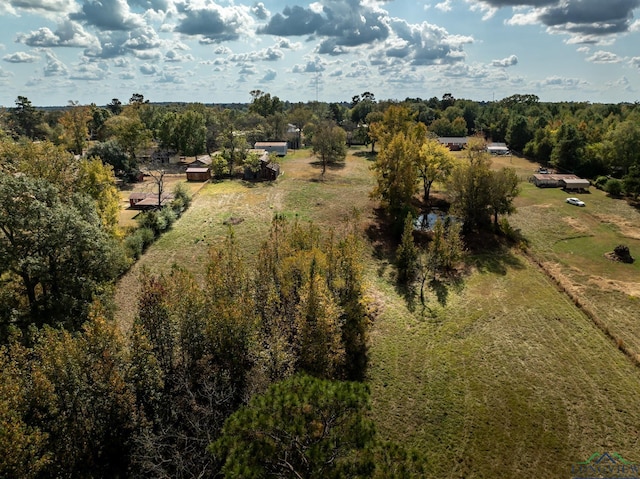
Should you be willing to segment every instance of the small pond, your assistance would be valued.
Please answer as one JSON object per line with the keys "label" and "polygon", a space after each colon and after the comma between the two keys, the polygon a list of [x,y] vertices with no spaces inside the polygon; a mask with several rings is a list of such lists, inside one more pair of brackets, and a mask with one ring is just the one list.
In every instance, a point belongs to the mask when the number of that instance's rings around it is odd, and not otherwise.
{"label": "small pond", "polygon": [[426,214],[422,214],[417,217],[414,222],[414,229],[418,231],[432,231],[438,219],[439,219],[445,223],[459,221],[456,217],[449,215],[441,210],[433,209],[430,213]]}

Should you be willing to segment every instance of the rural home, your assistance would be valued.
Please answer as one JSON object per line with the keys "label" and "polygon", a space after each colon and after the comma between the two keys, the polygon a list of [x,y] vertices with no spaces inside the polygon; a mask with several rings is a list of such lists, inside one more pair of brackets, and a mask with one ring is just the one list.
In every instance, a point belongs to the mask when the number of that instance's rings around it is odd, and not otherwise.
{"label": "rural home", "polygon": [[438,141],[442,144],[448,147],[450,151],[459,151],[465,148],[468,142],[468,137],[438,137]]}
{"label": "rural home", "polygon": [[259,150],[264,150],[268,152],[273,152],[280,156],[285,156],[287,153],[287,141],[281,142],[256,142],[254,145],[254,149]]}
{"label": "rural home", "polygon": [[211,172],[209,167],[197,167],[189,166],[186,171],[187,181],[208,181],[211,177]]}

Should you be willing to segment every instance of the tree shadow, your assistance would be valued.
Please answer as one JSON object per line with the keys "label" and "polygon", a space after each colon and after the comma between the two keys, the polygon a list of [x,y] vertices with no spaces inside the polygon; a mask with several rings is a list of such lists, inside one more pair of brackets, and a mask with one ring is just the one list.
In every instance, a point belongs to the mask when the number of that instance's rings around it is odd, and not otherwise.
{"label": "tree shadow", "polygon": [[373,248],[373,255],[375,259],[379,261],[381,265],[378,269],[378,276],[382,277],[386,271],[389,264],[393,262],[398,242],[396,238],[391,234],[387,216],[382,208],[375,208],[374,211],[375,220],[369,223],[365,230],[365,233],[369,242]]}
{"label": "tree shadow", "polygon": [[360,151],[352,153],[354,154],[352,155],[356,157],[364,158],[368,161],[372,162],[376,160],[378,154],[377,152],[365,151]]}
{"label": "tree shadow", "polygon": [[[346,162],[342,161],[343,162],[337,162],[327,163],[326,168],[327,170],[336,171],[344,169],[346,165]],[[309,163],[315,168],[320,169],[322,169],[323,165],[321,161],[313,161]]]}
{"label": "tree shadow", "polygon": [[506,247],[496,249],[473,253],[469,258],[468,262],[476,268],[480,273],[490,273],[502,275],[506,275],[509,269],[523,269],[525,266],[522,260]]}

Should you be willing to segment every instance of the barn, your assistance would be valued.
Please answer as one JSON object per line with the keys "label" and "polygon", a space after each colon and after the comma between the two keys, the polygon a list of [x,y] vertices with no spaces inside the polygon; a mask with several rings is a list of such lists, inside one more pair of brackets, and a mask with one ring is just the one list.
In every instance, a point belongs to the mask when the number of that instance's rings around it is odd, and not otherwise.
{"label": "barn", "polygon": [[206,167],[188,167],[186,171],[187,181],[197,181],[201,182],[210,180],[211,174],[210,168]]}
{"label": "barn", "polygon": [[259,151],[260,157],[260,169],[256,171],[252,170],[251,168],[245,167],[243,178],[246,180],[260,180],[275,181],[278,177],[280,173],[280,165],[272,160],[266,150]]}
{"label": "barn", "polygon": [[510,151],[506,144],[498,142],[493,142],[495,143],[489,143],[486,148],[488,153],[492,154],[493,155],[509,155]]}
{"label": "barn", "polygon": [[588,190],[590,185],[589,181],[585,179],[582,179],[572,174],[535,174],[531,177],[530,181],[538,187],[562,188],[568,191],[575,191]]}
{"label": "barn", "polygon": [[459,151],[465,148],[468,142],[468,137],[438,137],[438,141],[443,145],[447,146],[450,151]]}
{"label": "barn", "polygon": [[287,141],[281,142],[256,142],[254,145],[254,149],[261,149],[266,151],[270,153],[273,152],[280,156],[285,156],[287,153]]}
{"label": "barn", "polygon": [[562,188],[567,191],[584,191],[589,189],[590,183],[588,180],[579,178],[571,179],[573,178],[562,179],[563,184]]}

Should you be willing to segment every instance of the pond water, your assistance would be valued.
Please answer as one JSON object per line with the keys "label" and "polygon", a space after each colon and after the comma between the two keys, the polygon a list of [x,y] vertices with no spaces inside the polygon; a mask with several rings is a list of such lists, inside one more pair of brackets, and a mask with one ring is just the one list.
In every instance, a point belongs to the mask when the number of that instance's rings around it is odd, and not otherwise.
{"label": "pond water", "polygon": [[418,231],[432,231],[438,219],[442,221],[446,224],[452,221],[457,221],[457,218],[446,213],[442,211],[433,209],[430,213],[426,214],[422,214],[417,217],[414,222],[414,229]]}

